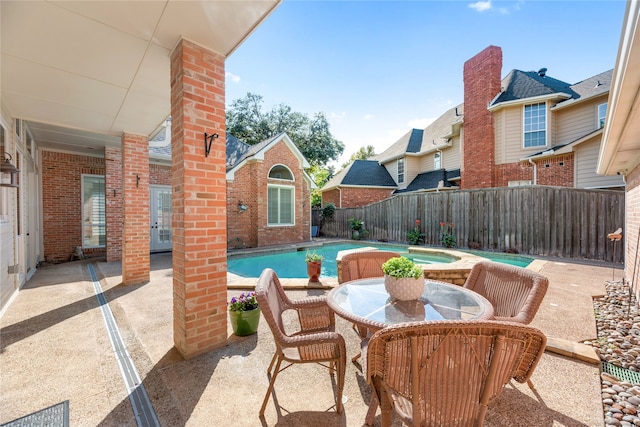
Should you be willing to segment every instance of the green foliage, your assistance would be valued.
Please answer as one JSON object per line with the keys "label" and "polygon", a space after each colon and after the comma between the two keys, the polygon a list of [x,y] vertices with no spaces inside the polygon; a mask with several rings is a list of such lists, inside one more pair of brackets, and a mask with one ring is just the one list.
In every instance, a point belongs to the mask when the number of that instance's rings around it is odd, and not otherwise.
{"label": "green foliage", "polygon": [[355,160],[365,160],[370,158],[376,155],[375,150],[375,146],[371,145],[361,147],[358,151],[351,155],[351,156],[346,162],[342,164],[341,169],[345,168]]}
{"label": "green foliage", "polygon": [[363,231],[364,227],[364,222],[365,221],[354,218],[348,218],[349,224],[349,226],[352,230],[360,232]]}
{"label": "green foliage", "polygon": [[321,214],[323,219],[332,219],[334,215],[336,208],[334,204],[332,203],[327,203],[323,209]]}
{"label": "green foliage", "polygon": [[417,265],[411,260],[405,257],[394,257],[385,262],[382,266],[382,269],[385,275],[397,278],[413,278],[418,279],[424,274],[422,268]]}
{"label": "green foliage", "polygon": [[330,130],[330,126],[324,114],[320,112],[315,114],[311,119],[304,114],[292,111],[291,107],[284,104],[279,105],[268,112],[263,112],[263,97],[256,94],[248,93],[245,97],[233,101],[227,111],[226,124],[227,132],[248,144],[255,145],[281,132],[286,132],[312,166],[322,166],[340,157],[344,150],[344,144],[333,137]]}
{"label": "green foliage", "polygon": [[305,261],[308,262],[322,262],[324,258],[324,256],[315,252],[315,251],[309,252],[311,251],[307,251],[305,257]]}
{"label": "green foliage", "polygon": [[315,183],[317,188],[311,191],[311,206],[315,208],[320,208],[322,205],[322,197],[319,191],[320,187],[321,188],[330,180],[334,173],[334,167],[330,166],[326,168],[322,168],[317,165],[313,165],[308,171]]}
{"label": "green foliage", "polygon": [[420,220],[416,218],[415,223],[415,227],[411,230],[406,233],[409,243],[413,245],[419,245],[423,243],[424,243],[425,234],[421,232],[420,227]]}
{"label": "green foliage", "polygon": [[440,226],[441,230],[440,237],[442,245],[447,248],[451,248],[456,246],[456,237],[453,231],[454,224],[452,223],[440,222]]}

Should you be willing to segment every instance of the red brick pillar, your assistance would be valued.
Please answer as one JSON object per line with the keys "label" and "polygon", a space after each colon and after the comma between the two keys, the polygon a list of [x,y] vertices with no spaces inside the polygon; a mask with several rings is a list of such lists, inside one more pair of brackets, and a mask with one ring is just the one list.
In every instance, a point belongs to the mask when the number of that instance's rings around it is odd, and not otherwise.
{"label": "red brick pillar", "polygon": [[125,285],[141,284],[149,281],[150,261],[150,221],[149,198],[149,172],[148,137],[124,133],[122,139],[123,203],[124,218],[122,233],[123,246],[122,253],[122,280]]}
{"label": "red brick pillar", "polygon": [[[224,57],[185,40],[181,40],[171,55],[172,174],[173,285],[174,299],[174,342],[176,347],[185,358],[190,358],[224,345],[227,339],[226,224],[225,118]],[[209,156],[205,157],[204,132],[209,134],[218,133],[218,138],[214,139]]]}
{"label": "red brick pillar", "polygon": [[106,262],[122,260],[122,239],[123,217],[123,189],[122,180],[123,176],[122,167],[122,152],[121,148],[107,147],[105,149],[106,177],[105,181],[106,199]]}
{"label": "red brick pillar", "polygon": [[464,85],[464,127],[463,164],[461,170],[461,189],[481,188],[495,187],[495,145],[493,115],[488,109],[488,105],[501,90],[502,51],[499,47],[489,46],[472,58],[465,62],[463,75]]}

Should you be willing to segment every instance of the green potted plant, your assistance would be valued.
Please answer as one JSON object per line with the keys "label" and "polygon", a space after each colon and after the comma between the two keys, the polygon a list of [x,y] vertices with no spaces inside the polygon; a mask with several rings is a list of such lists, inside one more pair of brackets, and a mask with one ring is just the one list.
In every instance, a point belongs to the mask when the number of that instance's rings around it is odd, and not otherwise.
{"label": "green potted plant", "polygon": [[307,264],[307,271],[309,278],[309,282],[318,282],[321,271],[322,263],[324,256],[313,251],[307,251],[305,256],[305,260]]}
{"label": "green potted plant", "polygon": [[256,333],[260,318],[260,311],[255,292],[242,293],[237,297],[233,297],[228,303],[228,305],[230,320],[234,334],[240,336],[250,335]]}
{"label": "green potted plant", "polygon": [[348,218],[349,223],[349,227],[352,229],[352,238],[355,240],[360,240],[360,238],[365,230],[364,229],[364,222],[365,221],[354,218]]}
{"label": "green potted plant", "polygon": [[385,274],[385,288],[392,298],[405,301],[418,299],[422,294],[424,290],[424,273],[422,268],[406,257],[394,257],[385,262],[382,266],[383,273]]}

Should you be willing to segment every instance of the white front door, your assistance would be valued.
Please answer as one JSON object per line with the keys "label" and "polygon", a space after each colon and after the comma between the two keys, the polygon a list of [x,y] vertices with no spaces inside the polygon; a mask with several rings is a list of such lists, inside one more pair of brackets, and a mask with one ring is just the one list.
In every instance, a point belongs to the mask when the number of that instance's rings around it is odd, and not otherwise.
{"label": "white front door", "polygon": [[152,252],[157,251],[166,251],[172,249],[171,214],[171,188],[168,186],[160,186],[152,185],[150,188],[150,227],[150,249]]}

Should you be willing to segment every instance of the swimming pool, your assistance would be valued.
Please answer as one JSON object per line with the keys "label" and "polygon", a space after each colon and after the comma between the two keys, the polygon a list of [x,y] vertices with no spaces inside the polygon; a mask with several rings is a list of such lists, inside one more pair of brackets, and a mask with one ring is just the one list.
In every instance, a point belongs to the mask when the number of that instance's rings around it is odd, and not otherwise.
{"label": "swimming pool", "polygon": [[[228,271],[242,277],[259,277],[265,268],[272,268],[280,278],[307,278],[307,272],[305,260],[306,248],[295,251],[232,257],[228,259]],[[322,264],[321,277],[337,278],[337,267],[336,258],[339,251],[368,247],[395,251],[412,259],[416,262],[422,264],[439,264],[455,262],[456,258],[442,254],[408,253],[408,246],[368,242],[359,244],[351,243],[327,244],[310,249],[324,256],[324,260]],[[532,258],[507,254],[476,251],[462,251],[478,256],[484,257],[494,261],[525,267],[532,262]]]}

